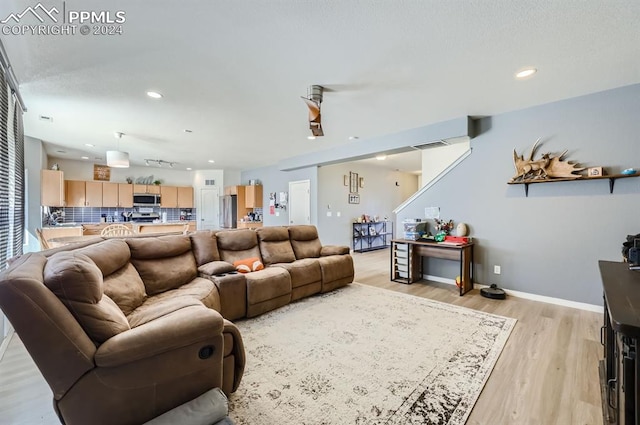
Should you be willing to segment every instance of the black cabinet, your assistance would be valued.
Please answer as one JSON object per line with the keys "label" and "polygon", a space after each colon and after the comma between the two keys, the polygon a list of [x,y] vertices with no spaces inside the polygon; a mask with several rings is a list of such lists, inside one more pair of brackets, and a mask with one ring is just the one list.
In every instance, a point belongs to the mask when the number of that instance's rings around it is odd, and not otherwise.
{"label": "black cabinet", "polygon": [[639,401],[636,395],[640,395],[639,360],[637,351],[640,334],[640,272],[629,270],[627,263],[600,261],[599,265],[603,284],[604,298],[604,324],[601,334],[601,341],[604,346],[604,359],[601,363],[601,382],[605,424],[630,425],[640,425],[640,410]]}
{"label": "black cabinet", "polygon": [[372,250],[381,249],[389,247],[392,239],[393,239],[393,223],[390,221],[381,221],[379,222],[355,223],[352,224],[352,243],[354,252],[364,252]]}

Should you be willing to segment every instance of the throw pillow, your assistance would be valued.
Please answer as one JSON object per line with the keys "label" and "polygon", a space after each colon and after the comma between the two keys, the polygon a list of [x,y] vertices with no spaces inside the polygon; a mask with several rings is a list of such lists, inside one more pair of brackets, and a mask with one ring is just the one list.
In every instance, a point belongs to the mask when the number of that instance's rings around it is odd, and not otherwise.
{"label": "throw pillow", "polygon": [[233,264],[238,272],[243,273],[247,273],[264,269],[264,265],[263,264],[258,257],[253,257],[249,258],[235,261]]}

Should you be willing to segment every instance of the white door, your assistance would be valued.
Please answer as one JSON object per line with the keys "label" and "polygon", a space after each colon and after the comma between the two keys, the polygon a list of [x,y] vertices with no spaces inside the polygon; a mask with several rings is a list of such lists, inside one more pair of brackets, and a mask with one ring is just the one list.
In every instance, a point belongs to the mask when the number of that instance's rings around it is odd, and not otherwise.
{"label": "white door", "polygon": [[289,182],[289,225],[310,224],[310,180],[299,181]]}
{"label": "white door", "polygon": [[210,187],[200,189],[200,207],[198,211],[200,218],[198,225],[198,230],[211,230],[219,228],[219,191],[217,186],[208,186]]}

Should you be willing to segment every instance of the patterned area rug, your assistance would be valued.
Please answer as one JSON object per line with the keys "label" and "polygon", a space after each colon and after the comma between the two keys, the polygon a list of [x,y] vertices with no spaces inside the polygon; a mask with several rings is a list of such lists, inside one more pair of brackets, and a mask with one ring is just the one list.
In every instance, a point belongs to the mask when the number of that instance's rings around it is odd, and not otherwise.
{"label": "patterned area rug", "polygon": [[435,424],[464,425],[515,324],[515,320],[356,283],[336,291],[308,298],[256,318],[237,322],[243,336],[247,358],[245,373],[238,391],[230,397],[230,416],[240,425],[304,424],[309,425],[376,424]]}

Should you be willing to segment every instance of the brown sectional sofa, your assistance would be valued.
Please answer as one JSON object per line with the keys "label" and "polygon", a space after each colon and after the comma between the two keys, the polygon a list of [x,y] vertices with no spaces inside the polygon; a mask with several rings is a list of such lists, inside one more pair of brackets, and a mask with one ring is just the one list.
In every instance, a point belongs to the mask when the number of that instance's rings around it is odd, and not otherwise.
{"label": "brown sectional sofa", "polygon": [[[242,337],[231,320],[255,316],[287,304],[291,301],[346,285],[353,281],[353,264],[348,247],[321,246],[315,226],[265,227],[258,230],[203,231],[187,235],[131,237],[65,247],[21,256],[0,274],[0,307],[9,319],[53,391],[55,409],[64,424],[139,424],[188,401],[212,388],[219,387],[227,394],[237,390],[245,365]],[[266,265],[265,269],[245,274],[236,273],[232,261],[257,256]]]}

